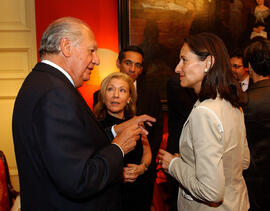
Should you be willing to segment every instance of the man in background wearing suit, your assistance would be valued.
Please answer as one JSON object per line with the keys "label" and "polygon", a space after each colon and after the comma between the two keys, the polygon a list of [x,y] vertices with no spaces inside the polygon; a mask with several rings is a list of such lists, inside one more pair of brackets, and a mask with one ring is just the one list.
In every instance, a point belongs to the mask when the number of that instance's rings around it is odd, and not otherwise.
{"label": "man in background wearing suit", "polygon": [[92,211],[101,210],[121,210],[119,186],[122,179],[123,165],[123,156],[134,148],[139,135],[147,132],[139,126],[145,121],[154,121],[154,119],[146,115],[136,117],[124,123],[108,129],[107,134],[102,128],[81,96],[76,89],[89,79],[92,68],[100,63],[97,54],[97,44],[93,33],[89,26],[81,20],[69,17],[65,17],[54,21],[43,34],[39,52],[42,61],[37,64],[25,80],[16,99],[13,115],[13,136],[20,181],[21,201],[21,208],[28,211],[69,210]]}
{"label": "man in background wearing suit", "polygon": [[[156,158],[162,138],[163,128],[163,114],[161,106],[160,99],[158,91],[154,89],[150,86],[145,83],[144,79],[145,79],[143,71],[144,54],[141,48],[134,46],[127,46],[120,51],[117,59],[116,64],[120,71],[120,72],[125,73],[131,77],[134,81],[137,92],[137,101],[136,110],[137,115],[146,114],[156,118],[156,123],[150,128],[146,126],[146,128],[149,132],[148,138],[152,153],[152,161],[149,167],[148,166],[148,171],[143,174],[140,179],[143,180],[142,194],[146,195],[145,196],[145,207],[141,209],[144,210],[149,211],[151,206],[152,200],[154,183],[156,178]],[[98,101],[98,96],[99,90],[94,93],[94,106]]]}
{"label": "man in background wearing suit", "polygon": [[234,76],[240,84],[241,87],[243,92],[247,92],[246,91],[248,88],[253,82],[248,73],[248,68],[247,63],[246,65],[244,61],[243,50],[238,48],[236,48],[230,55],[230,61],[232,69],[233,74]]}

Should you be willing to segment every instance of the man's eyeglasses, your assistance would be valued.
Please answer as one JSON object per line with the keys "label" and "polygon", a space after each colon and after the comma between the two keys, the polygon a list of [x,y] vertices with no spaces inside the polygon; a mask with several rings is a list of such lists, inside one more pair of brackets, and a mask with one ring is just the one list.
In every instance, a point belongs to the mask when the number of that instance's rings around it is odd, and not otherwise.
{"label": "man's eyeglasses", "polygon": [[238,69],[244,66],[242,65],[240,65],[234,64],[230,66],[233,68]]}
{"label": "man's eyeglasses", "polygon": [[144,66],[140,63],[135,63],[129,60],[127,60],[123,62],[128,66],[131,67],[134,65],[136,69],[139,69],[143,67]]}

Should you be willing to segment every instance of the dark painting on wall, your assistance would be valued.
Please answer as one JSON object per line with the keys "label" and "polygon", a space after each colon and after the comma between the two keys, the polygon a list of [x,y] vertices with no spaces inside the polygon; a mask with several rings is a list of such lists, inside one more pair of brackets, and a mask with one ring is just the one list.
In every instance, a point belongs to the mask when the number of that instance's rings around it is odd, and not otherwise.
{"label": "dark painting on wall", "polygon": [[197,33],[207,31],[215,33],[222,38],[229,51],[237,47],[243,47],[249,41],[248,20],[249,14],[256,5],[256,0],[119,0],[119,40],[120,48],[130,44],[139,46],[144,50],[145,56],[144,72],[145,76],[145,83],[149,83],[153,89],[159,91],[162,100],[166,102],[166,83],[168,78],[173,74],[175,67],[179,60],[179,51],[185,37],[189,34]]}

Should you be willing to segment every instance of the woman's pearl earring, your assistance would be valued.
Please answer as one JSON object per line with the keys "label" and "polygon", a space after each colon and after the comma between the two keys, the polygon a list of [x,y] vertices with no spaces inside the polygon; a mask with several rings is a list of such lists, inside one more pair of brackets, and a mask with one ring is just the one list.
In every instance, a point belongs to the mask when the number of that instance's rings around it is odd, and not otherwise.
{"label": "woman's pearl earring", "polygon": [[204,72],[207,73],[208,71],[207,67],[206,69],[205,67]]}

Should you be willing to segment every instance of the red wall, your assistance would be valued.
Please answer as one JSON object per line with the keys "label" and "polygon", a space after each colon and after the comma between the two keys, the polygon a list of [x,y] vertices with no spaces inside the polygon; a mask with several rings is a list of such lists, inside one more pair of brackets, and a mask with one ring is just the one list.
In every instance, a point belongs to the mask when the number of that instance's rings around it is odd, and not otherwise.
{"label": "red wall", "polygon": [[[35,0],[36,16],[36,23],[37,45],[38,49],[40,45],[40,41],[42,34],[49,24],[56,19],[62,17],[66,16],[70,16],[78,18],[88,23],[92,30],[94,31],[99,48],[103,48],[111,50],[117,53],[118,51],[118,23],[117,4],[117,0],[79,0],[75,1],[69,0]],[[91,108],[92,105],[92,95],[93,91],[90,90],[91,86],[84,84],[79,90],[86,101]]]}

